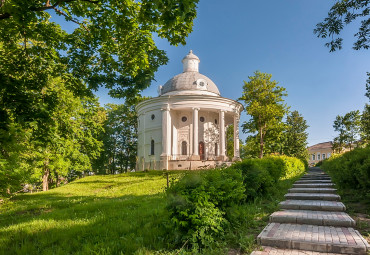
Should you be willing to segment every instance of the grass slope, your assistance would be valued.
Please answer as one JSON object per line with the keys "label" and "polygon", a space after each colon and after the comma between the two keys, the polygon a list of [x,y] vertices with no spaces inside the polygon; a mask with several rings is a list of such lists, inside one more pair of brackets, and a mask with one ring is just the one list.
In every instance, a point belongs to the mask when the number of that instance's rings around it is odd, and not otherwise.
{"label": "grass slope", "polygon": [[[169,243],[171,232],[168,222],[168,214],[165,208],[166,203],[164,191],[166,186],[166,180],[160,171],[145,173],[132,173],[116,175],[87,177],[73,182],[69,184],[46,192],[18,195],[0,206],[0,254],[128,254],[178,254],[178,250]],[[256,246],[255,238],[267,223],[269,214],[278,209],[278,203],[284,199],[284,195],[298,177],[279,181],[274,190],[266,196],[249,203],[230,209],[232,214],[235,221],[232,228],[226,230],[226,234],[220,242],[220,248],[213,251],[209,249],[208,254],[233,253],[244,252],[248,255]],[[177,177],[182,172],[173,171],[170,177]],[[186,247],[180,254],[186,254]]]}
{"label": "grass slope", "polygon": [[161,172],[152,172],[148,173],[134,173],[111,176],[92,176],[81,179],[62,187],[45,192],[20,195],[0,207],[0,254],[121,254],[131,254],[143,247],[152,250],[163,249],[164,241],[167,237],[163,222],[167,220],[165,209],[164,190],[166,181]]}

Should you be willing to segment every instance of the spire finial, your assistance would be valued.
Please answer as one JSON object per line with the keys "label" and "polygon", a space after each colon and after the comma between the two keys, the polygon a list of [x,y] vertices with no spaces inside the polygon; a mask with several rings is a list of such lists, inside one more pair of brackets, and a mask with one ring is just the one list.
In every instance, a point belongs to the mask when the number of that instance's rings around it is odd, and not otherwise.
{"label": "spire finial", "polygon": [[193,51],[191,49],[189,53],[192,54],[193,54]]}

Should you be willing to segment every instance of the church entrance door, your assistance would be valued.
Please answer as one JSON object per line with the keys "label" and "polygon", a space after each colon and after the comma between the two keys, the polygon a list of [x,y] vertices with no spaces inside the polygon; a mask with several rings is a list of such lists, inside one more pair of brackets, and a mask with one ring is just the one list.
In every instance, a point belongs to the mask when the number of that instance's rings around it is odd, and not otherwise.
{"label": "church entrance door", "polygon": [[204,160],[205,159],[204,150],[204,142],[200,142],[199,145],[199,150],[200,160]]}

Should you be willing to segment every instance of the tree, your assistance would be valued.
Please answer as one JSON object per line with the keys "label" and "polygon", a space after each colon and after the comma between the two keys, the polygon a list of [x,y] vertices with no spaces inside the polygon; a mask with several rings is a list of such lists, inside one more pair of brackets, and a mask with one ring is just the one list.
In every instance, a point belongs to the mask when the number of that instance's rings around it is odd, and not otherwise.
{"label": "tree", "polygon": [[333,125],[334,130],[338,132],[339,132],[339,136],[334,139],[334,146],[339,152],[341,151],[343,147],[349,147],[350,151],[352,148],[353,144],[357,143],[357,142],[359,138],[360,126],[360,122],[361,116],[359,110],[355,110],[357,111],[352,111],[348,113],[343,116],[337,115]]}
{"label": "tree", "polygon": [[[27,1],[13,0],[0,1],[0,48],[7,53],[8,57],[14,56],[19,62],[28,62],[32,56],[39,56],[40,61],[54,61],[66,67],[64,71],[85,82],[90,90],[96,90],[100,85],[110,89],[111,96],[135,98],[139,91],[149,86],[158,67],[168,62],[165,52],[157,48],[153,39],[154,34],[169,41],[171,45],[185,44],[185,39],[192,30],[193,21],[196,16],[196,7],[198,0],[183,1],[179,0],[145,0],[141,1],[129,0],[125,1],[105,0],[31,0]],[[58,22],[63,19],[70,24],[68,33]],[[27,71],[35,76],[40,76],[31,69]],[[23,69],[16,65],[14,71]],[[20,49],[17,45],[23,45]]]}
{"label": "tree", "polygon": [[234,125],[232,124],[228,126],[226,130],[226,156],[230,158],[231,160],[234,156]]}
{"label": "tree", "polygon": [[361,124],[360,129],[361,133],[360,135],[363,142],[363,143],[367,144],[370,143],[370,105],[368,104],[366,104],[362,113],[361,118]]}
{"label": "tree", "polygon": [[[361,134],[361,138],[365,144],[370,142],[370,105],[367,103],[366,103],[363,111],[361,117],[361,128],[360,126]],[[365,96],[370,100],[370,73],[367,73],[369,77],[367,81],[366,88],[366,92]]]}
{"label": "tree", "polygon": [[253,76],[249,76],[249,82],[244,81],[243,92],[243,96],[238,100],[243,100],[245,105],[245,110],[251,117],[249,121],[243,123],[243,132],[257,133],[259,140],[259,158],[263,157],[266,139],[270,134],[270,138],[283,130],[282,126],[284,125],[282,119],[289,109],[284,102],[283,97],[286,96],[285,88],[278,86],[276,81],[271,81],[272,76],[271,74],[263,73],[256,71]]}
{"label": "tree", "polygon": [[330,38],[328,42],[325,45],[329,48],[331,52],[342,48],[342,44],[343,38],[338,37],[345,25],[349,24],[356,20],[361,19],[361,24],[357,33],[355,34],[356,40],[354,44],[353,49],[357,50],[364,49],[368,49],[370,46],[370,2],[366,0],[338,0],[331,8],[328,14],[328,17],[324,19],[324,21],[317,24],[314,33],[320,38]]}
{"label": "tree", "polygon": [[[103,142],[104,153],[97,159],[95,166],[96,171],[102,173],[109,173],[113,174],[117,171],[121,173],[135,168],[137,151],[137,116],[134,105],[130,105],[122,104],[118,105],[114,104],[109,104],[105,106],[107,113],[107,118],[104,124],[104,129],[105,131],[101,138]],[[138,102],[144,99],[139,98]]]}
{"label": "tree", "polygon": [[307,148],[307,142],[308,134],[306,131],[308,127],[306,120],[300,115],[298,111],[293,111],[287,116],[286,123],[286,129],[284,132],[285,137],[284,152],[285,155],[299,158],[303,160],[307,160],[308,155]]}
{"label": "tree", "polygon": [[[25,91],[33,94],[33,100],[31,112],[35,113],[25,121],[19,120],[20,113],[17,118],[9,117],[6,122],[1,122],[4,127],[0,130],[1,142],[1,157],[5,163],[2,170],[8,178],[7,183],[13,183],[14,189],[27,181],[34,182],[42,178],[43,190],[48,190],[50,184],[54,178],[57,185],[60,176],[66,177],[72,172],[76,173],[91,170],[91,160],[100,155],[101,142],[96,139],[102,130],[103,115],[97,101],[94,97],[75,97],[60,79],[49,80],[48,86],[39,91]],[[11,116],[14,115],[15,108],[1,108]],[[25,174],[21,179],[14,175],[9,175],[9,172]],[[12,142],[20,142],[20,146],[13,146]],[[7,137],[7,132],[11,132],[12,137]],[[18,164],[15,160],[19,160]]]}

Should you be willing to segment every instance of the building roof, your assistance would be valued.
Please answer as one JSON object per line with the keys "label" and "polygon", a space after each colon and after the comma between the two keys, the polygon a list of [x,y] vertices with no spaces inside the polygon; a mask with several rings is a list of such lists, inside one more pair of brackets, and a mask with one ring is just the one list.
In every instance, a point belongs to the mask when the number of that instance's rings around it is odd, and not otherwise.
{"label": "building roof", "polygon": [[207,95],[220,96],[220,93],[215,83],[209,78],[198,71],[200,59],[190,51],[187,56],[184,57],[182,61],[183,65],[183,73],[177,75],[172,78],[165,83],[163,87],[160,87],[159,91],[160,95],[169,95],[173,94],[178,95],[194,94]]}
{"label": "building roof", "polygon": [[308,147],[308,150],[325,149],[331,149],[333,145],[333,144],[330,140],[329,142],[319,143],[312,146]]}

